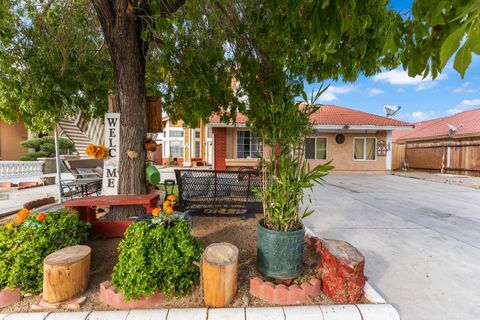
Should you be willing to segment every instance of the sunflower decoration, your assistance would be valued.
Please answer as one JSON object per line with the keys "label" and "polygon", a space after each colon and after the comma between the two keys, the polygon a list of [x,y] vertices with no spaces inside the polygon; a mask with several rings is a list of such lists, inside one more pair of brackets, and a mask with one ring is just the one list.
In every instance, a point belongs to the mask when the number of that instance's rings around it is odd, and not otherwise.
{"label": "sunflower decoration", "polygon": [[105,145],[99,145],[89,144],[85,150],[86,154],[93,158],[101,160],[107,158],[108,154],[108,151]]}

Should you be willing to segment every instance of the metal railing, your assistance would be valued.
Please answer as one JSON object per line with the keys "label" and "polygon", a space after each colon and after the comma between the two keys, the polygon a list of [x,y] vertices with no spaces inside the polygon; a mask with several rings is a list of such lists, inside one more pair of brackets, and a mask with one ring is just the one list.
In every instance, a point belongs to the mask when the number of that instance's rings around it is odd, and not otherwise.
{"label": "metal railing", "polygon": [[0,178],[12,177],[19,176],[25,176],[32,175],[43,174],[43,161],[0,161]]}

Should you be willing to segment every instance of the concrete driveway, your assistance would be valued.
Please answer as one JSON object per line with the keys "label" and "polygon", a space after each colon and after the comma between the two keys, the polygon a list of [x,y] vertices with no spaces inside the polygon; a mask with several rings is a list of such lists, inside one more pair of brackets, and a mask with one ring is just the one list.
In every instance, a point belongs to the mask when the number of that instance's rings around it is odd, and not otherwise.
{"label": "concrete driveway", "polygon": [[311,194],[312,202],[309,207],[316,209],[316,213],[306,219],[305,224],[321,237],[346,240],[359,249],[366,257],[366,273],[371,284],[392,304],[398,309],[403,320],[480,319],[480,191],[463,187],[396,176],[376,175],[329,175],[324,186],[315,186]]}

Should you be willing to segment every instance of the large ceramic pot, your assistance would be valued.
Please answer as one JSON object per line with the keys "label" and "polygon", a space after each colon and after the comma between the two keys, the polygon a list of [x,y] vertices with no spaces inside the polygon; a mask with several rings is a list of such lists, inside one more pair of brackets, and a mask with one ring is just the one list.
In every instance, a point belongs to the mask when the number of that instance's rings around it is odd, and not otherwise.
{"label": "large ceramic pot", "polygon": [[257,229],[257,266],[260,272],[266,276],[278,279],[291,279],[300,276],[303,270],[304,236],[304,229],[290,232],[275,231],[267,229],[263,225],[263,219],[258,222]]}

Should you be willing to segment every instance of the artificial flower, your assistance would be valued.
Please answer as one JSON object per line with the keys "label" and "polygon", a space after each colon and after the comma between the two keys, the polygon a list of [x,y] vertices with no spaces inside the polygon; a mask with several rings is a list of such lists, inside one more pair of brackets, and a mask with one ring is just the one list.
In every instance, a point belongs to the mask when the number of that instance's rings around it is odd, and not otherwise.
{"label": "artificial flower", "polygon": [[167,200],[172,201],[170,202],[175,202],[177,198],[176,197],[176,196],[172,194],[173,195],[169,195],[167,198]]}
{"label": "artificial flower", "polygon": [[30,212],[28,209],[24,208],[22,208],[22,209],[18,211],[18,217],[22,217],[20,218],[24,220],[29,216]]}
{"label": "artificial flower", "polygon": [[37,221],[44,221],[46,218],[47,217],[45,213],[40,213],[38,214],[37,214],[35,218],[36,218]]}
{"label": "artificial flower", "polygon": [[157,216],[160,214],[161,210],[158,208],[154,208],[152,211],[152,215],[156,217]]}
{"label": "artificial flower", "polygon": [[17,224],[21,224],[26,220],[20,216],[17,216],[15,220],[15,223]]}
{"label": "artificial flower", "polygon": [[87,155],[92,156],[96,153],[96,149],[97,149],[95,145],[93,144],[89,144],[86,149],[85,151]]}
{"label": "artificial flower", "polygon": [[163,202],[163,209],[165,210],[170,207],[171,207],[171,202],[168,200],[167,200]]}

